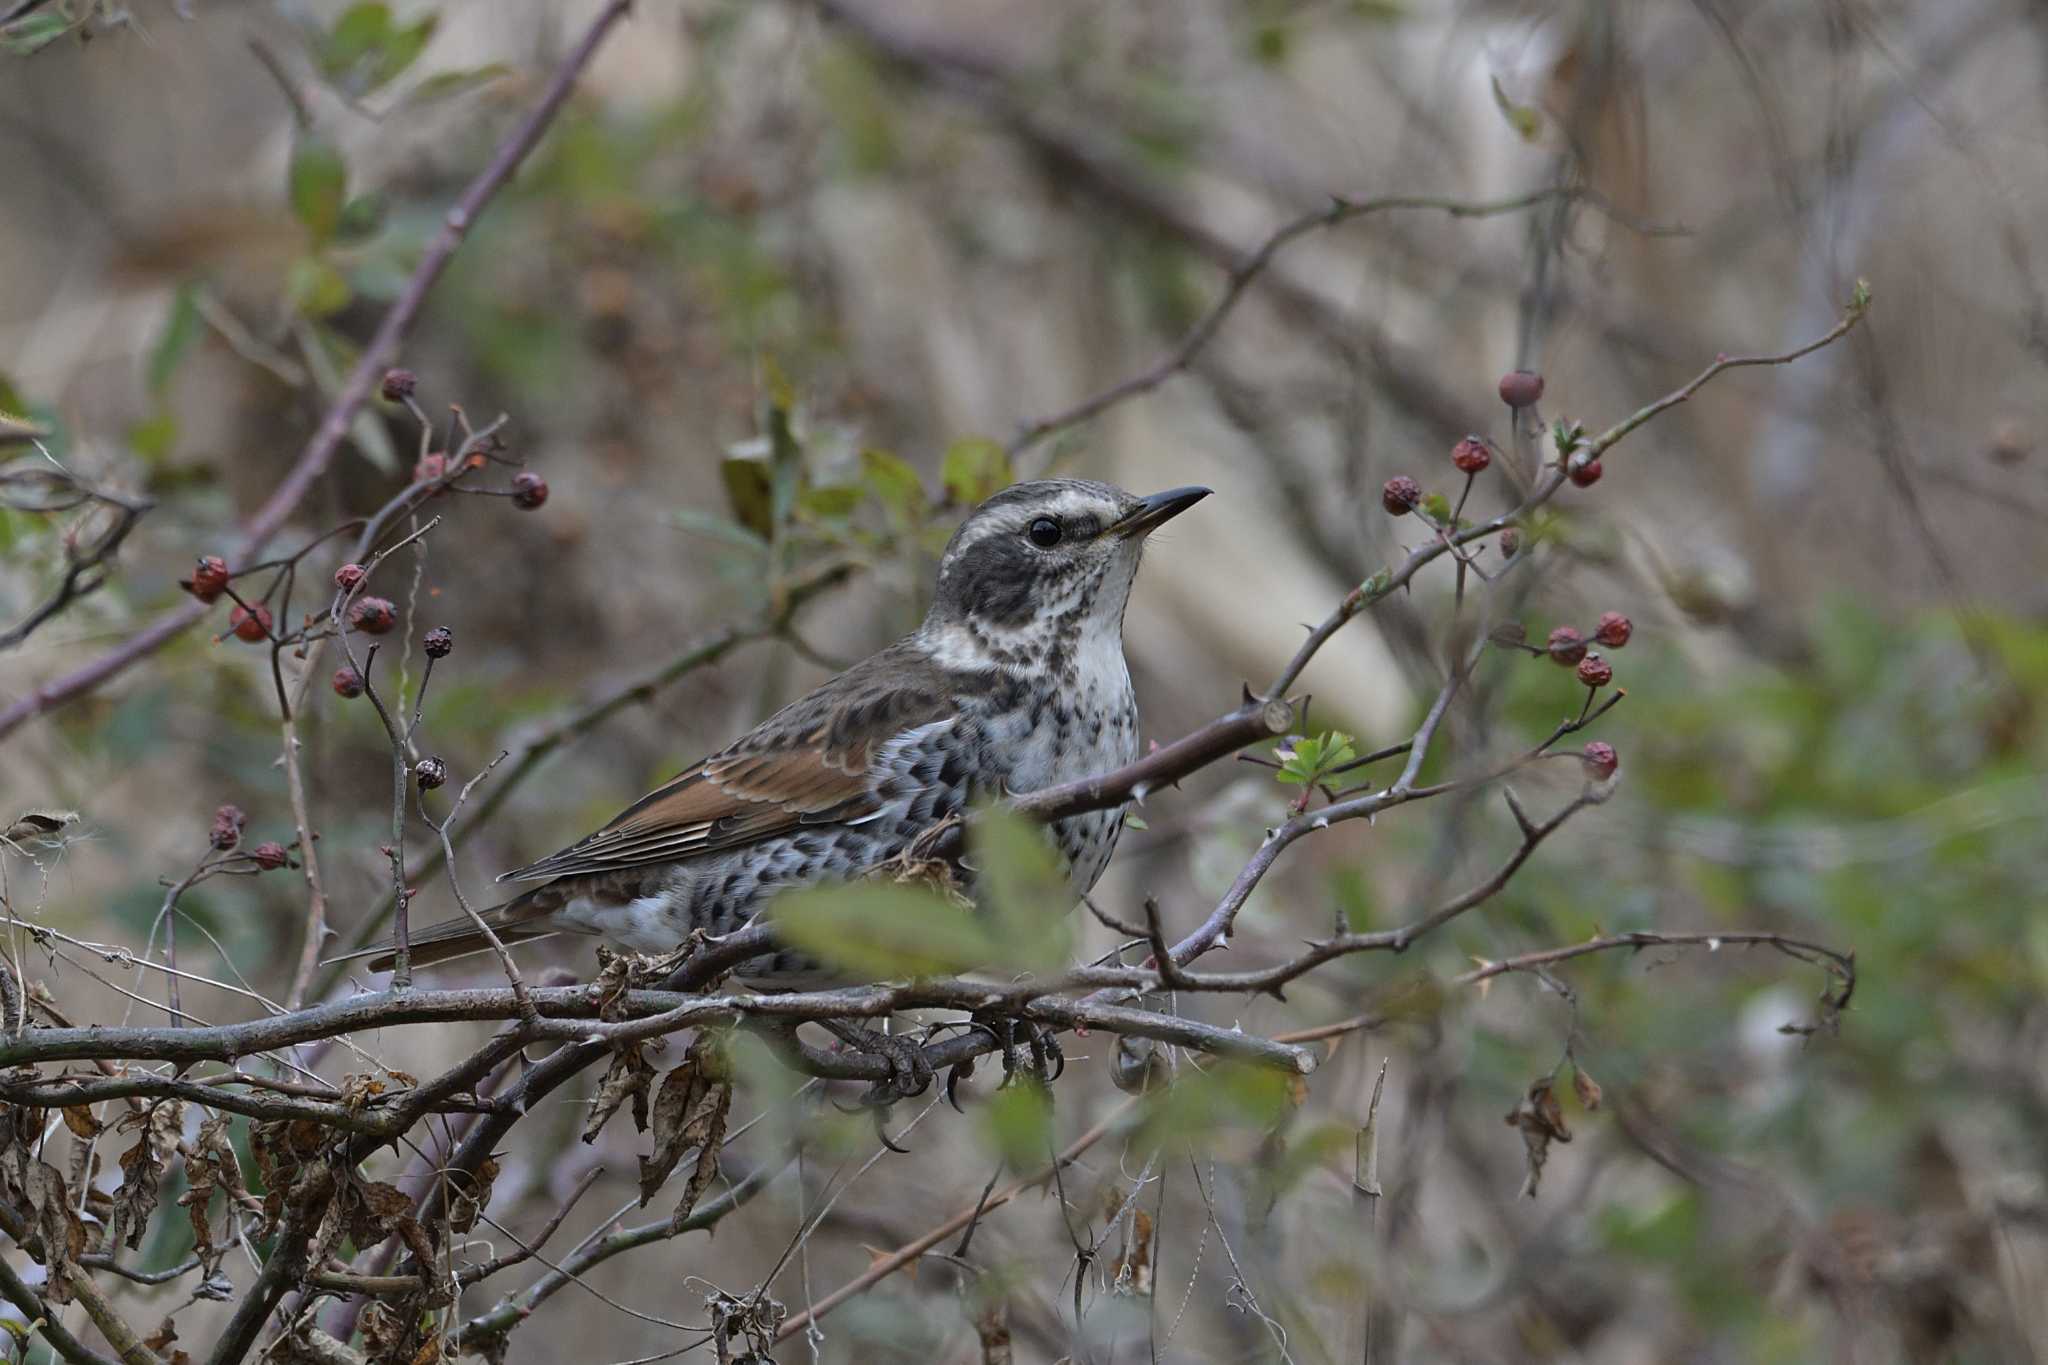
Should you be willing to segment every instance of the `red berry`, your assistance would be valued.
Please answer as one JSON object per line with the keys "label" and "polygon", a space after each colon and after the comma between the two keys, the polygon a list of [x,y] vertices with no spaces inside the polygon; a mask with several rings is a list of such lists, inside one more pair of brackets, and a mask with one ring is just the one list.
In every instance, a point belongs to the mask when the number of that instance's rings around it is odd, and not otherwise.
{"label": "red berry", "polygon": [[1456,468],[1467,474],[1476,474],[1486,469],[1491,462],[1491,454],[1484,440],[1474,434],[1459,441],[1452,451],[1452,461]]}
{"label": "red berry", "polygon": [[1576,673],[1580,682],[1591,688],[1602,688],[1613,680],[1613,667],[1597,654],[1589,654],[1578,663]]}
{"label": "red berry", "polygon": [[428,756],[420,759],[415,766],[414,774],[419,786],[423,790],[432,790],[444,785],[448,776],[448,768],[444,760],[435,756]]}
{"label": "red berry", "polygon": [[334,580],[337,587],[345,592],[352,591],[361,584],[366,576],[367,571],[362,565],[355,563],[345,563],[335,571]]}
{"label": "red berry", "polygon": [[1548,655],[1561,666],[1571,666],[1578,663],[1587,656],[1587,647],[1583,637],[1577,629],[1570,626],[1559,626],[1551,632],[1547,644]]}
{"label": "red berry", "polygon": [[1517,369],[1504,375],[1499,382],[1498,391],[1502,401],[1511,407],[1517,409],[1532,406],[1540,400],[1544,392],[1545,382],[1541,374],[1523,369]]}
{"label": "red berry", "polygon": [[429,452],[421,457],[416,464],[412,477],[414,483],[423,483],[439,481],[446,475],[448,466],[447,456],[442,452]]}
{"label": "red berry", "polygon": [[266,871],[273,870],[288,865],[288,851],[280,844],[272,841],[261,843],[250,851],[251,859],[259,869]]}
{"label": "red berry", "polygon": [[333,692],[346,699],[352,699],[363,694],[365,687],[364,680],[360,672],[352,666],[343,666],[335,671],[330,682]]}
{"label": "red berry", "polygon": [[272,614],[266,605],[257,604],[249,608],[234,607],[229,619],[230,630],[237,638],[249,642],[259,642],[267,639],[272,622]]}
{"label": "red berry", "polygon": [[512,500],[519,509],[531,511],[540,508],[548,499],[549,489],[545,480],[539,475],[530,471],[521,471],[512,479]]}
{"label": "red berry", "polygon": [[231,578],[225,560],[218,556],[201,556],[191,578],[183,584],[189,593],[200,601],[209,603],[216,600],[225,589]]}
{"label": "red berry", "polygon": [[239,841],[246,818],[243,810],[231,804],[223,804],[214,814],[208,840],[215,849],[224,851],[234,848]]}
{"label": "red berry", "polygon": [[395,607],[389,600],[378,597],[366,597],[357,601],[350,610],[348,620],[353,628],[366,634],[381,635],[391,630],[396,623]]}
{"label": "red berry", "polygon": [[1503,557],[1511,558],[1518,552],[1520,544],[1520,533],[1515,527],[1508,527],[1501,532],[1498,539],[1499,550]]}
{"label": "red berry", "polygon": [[1584,746],[1581,757],[1584,770],[1590,780],[1603,781],[1612,776],[1618,767],[1618,756],[1613,746],[1603,741],[1593,741]]}
{"label": "red berry", "polygon": [[446,626],[437,626],[427,632],[423,638],[423,648],[428,657],[436,659],[446,657],[452,650],[452,632]]}
{"label": "red berry", "polygon": [[1411,512],[1422,501],[1422,491],[1418,483],[1410,477],[1403,475],[1388,479],[1382,490],[1382,505],[1389,514],[1397,517]]}
{"label": "red berry", "polygon": [[413,371],[402,368],[391,368],[385,373],[382,379],[380,390],[383,398],[387,401],[397,402],[412,395],[416,390],[417,378]]}
{"label": "red berry", "polygon": [[1620,613],[1610,611],[1601,614],[1593,638],[1598,644],[1611,649],[1624,647],[1632,637],[1632,621]]}
{"label": "red berry", "polygon": [[1589,487],[1599,481],[1603,472],[1601,464],[1597,458],[1581,463],[1574,463],[1568,466],[1568,475],[1572,483],[1580,487]]}

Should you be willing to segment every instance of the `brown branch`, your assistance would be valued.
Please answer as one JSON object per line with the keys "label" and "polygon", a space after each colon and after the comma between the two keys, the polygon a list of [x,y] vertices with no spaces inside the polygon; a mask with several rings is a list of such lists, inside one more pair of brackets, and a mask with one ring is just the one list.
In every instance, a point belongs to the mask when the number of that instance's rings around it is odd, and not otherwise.
{"label": "brown branch", "polygon": [[26,1322],[36,1324],[35,1328],[55,1352],[74,1365],[121,1365],[116,1361],[94,1350],[69,1332],[33,1288],[24,1281],[4,1257],[0,1257],[0,1293],[21,1312]]}
{"label": "brown branch", "polygon": [[[89,502],[112,510],[111,519],[84,546],[75,542],[79,526],[65,536],[65,572],[56,590],[16,625],[0,634],[0,651],[23,643],[32,632],[67,609],[71,604],[98,591],[109,580],[110,562],[141,517],[154,508],[154,500],[127,496],[84,482],[55,464],[27,458],[0,470],[0,497],[10,506],[23,511],[67,511]],[[16,484],[29,488],[26,502],[11,493]]]}
{"label": "brown branch", "polygon": [[[557,69],[538,102],[496,149],[492,157],[446,215],[400,295],[386,313],[321,422],[279,486],[247,522],[231,567],[248,564],[281,529],[335,456],[355,416],[397,354],[400,343],[471,227],[540,141],[603,40],[631,8],[631,0],[610,0]],[[88,693],[157,651],[208,614],[209,605],[194,599],[172,609],[103,656],[0,709],[0,739],[34,717]]]}

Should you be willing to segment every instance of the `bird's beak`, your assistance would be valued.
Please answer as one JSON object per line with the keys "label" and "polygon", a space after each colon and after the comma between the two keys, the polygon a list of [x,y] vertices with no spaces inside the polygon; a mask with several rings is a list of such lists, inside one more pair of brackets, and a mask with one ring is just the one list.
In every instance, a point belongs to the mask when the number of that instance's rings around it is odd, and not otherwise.
{"label": "bird's beak", "polygon": [[1109,528],[1122,538],[1141,537],[1211,494],[1213,490],[1202,486],[1185,486],[1156,493],[1142,499],[1134,510]]}

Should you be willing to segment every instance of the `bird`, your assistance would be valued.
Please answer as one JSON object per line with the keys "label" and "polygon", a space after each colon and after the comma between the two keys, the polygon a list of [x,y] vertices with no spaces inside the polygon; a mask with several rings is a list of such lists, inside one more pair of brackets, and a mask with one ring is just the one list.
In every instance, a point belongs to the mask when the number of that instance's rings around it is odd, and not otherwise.
{"label": "bird", "polygon": [[[589,836],[498,879],[537,884],[479,916],[505,945],[562,934],[592,935],[633,953],[673,953],[697,932],[718,936],[740,929],[785,889],[853,880],[904,855],[921,833],[984,802],[1113,771],[1139,755],[1138,713],[1121,634],[1129,595],[1149,534],[1212,493],[1193,485],[1139,497],[1104,482],[1062,477],[1016,483],[989,496],[960,523],[940,556],[930,610],[916,630],[843,671],[637,801]],[[1078,904],[1111,859],[1125,816],[1120,805],[1055,820],[1047,830]],[[410,933],[410,962],[420,967],[484,950],[491,944],[466,914]],[[780,945],[734,971],[748,986],[788,990],[819,984],[825,968]],[[346,955],[382,972],[395,966],[394,943],[390,940]]]}

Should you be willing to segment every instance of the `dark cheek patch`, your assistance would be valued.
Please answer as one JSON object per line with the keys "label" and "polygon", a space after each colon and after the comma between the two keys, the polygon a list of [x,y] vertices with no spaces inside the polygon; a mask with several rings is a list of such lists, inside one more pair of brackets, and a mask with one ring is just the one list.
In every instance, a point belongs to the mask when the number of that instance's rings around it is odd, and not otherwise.
{"label": "dark cheek patch", "polygon": [[947,587],[966,614],[1004,626],[1021,625],[1032,617],[1032,584],[1034,575],[1020,544],[1012,543],[1008,537],[992,537],[971,547],[948,575]]}

